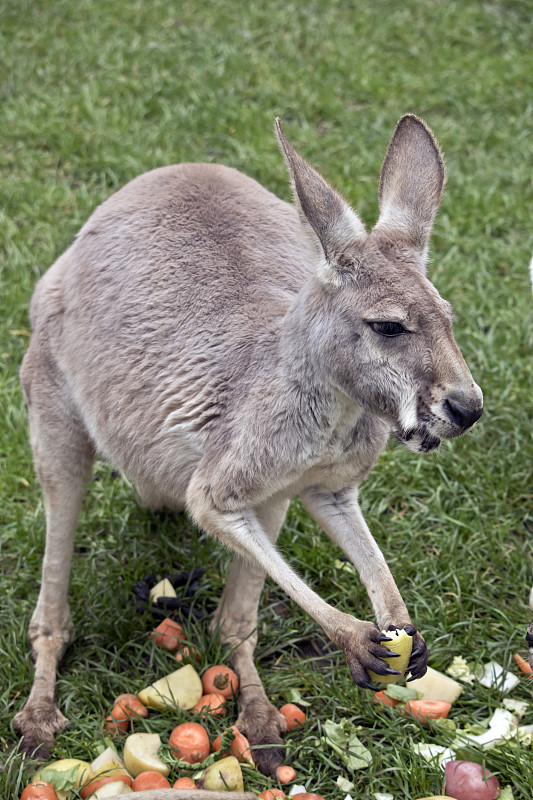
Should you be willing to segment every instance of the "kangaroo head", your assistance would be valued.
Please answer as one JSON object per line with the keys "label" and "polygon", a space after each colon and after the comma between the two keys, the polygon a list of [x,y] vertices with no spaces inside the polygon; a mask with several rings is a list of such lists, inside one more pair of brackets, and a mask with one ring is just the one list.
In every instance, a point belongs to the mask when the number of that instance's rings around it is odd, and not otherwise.
{"label": "kangaroo head", "polygon": [[319,174],[289,145],[277,120],[278,137],[289,168],[296,203],[303,226],[312,241],[317,257],[316,273],[306,292],[305,311],[310,354],[327,379],[364,409],[385,420],[399,440],[418,453],[435,449],[442,439],[452,439],[468,430],[482,414],[482,393],[474,381],[453,337],[451,308],[426,276],[429,238],[445,180],[444,165],[436,141],[423,122],[411,114],[399,120],[383,165],[379,191],[380,211],[378,222],[369,234],[355,212]]}

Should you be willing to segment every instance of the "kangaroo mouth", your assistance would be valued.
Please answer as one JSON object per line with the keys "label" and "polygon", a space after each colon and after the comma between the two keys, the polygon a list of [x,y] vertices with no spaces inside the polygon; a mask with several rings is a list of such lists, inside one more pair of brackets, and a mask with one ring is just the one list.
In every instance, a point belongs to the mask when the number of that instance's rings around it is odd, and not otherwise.
{"label": "kangaroo mouth", "polygon": [[393,431],[396,438],[410,450],[417,453],[428,453],[437,449],[441,443],[441,439],[433,434],[424,426],[419,426],[408,430],[400,431]]}

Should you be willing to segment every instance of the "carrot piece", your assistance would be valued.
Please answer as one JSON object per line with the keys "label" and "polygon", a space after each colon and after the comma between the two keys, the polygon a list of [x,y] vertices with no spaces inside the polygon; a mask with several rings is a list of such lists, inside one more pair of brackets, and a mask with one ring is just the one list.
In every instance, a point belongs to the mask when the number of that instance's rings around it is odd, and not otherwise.
{"label": "carrot piece", "polygon": [[151,636],[155,639],[155,643],[170,651],[174,651],[178,649],[181,640],[186,638],[185,633],[181,625],[169,618],[162,621],[152,632]]}
{"label": "carrot piece", "polygon": [[291,731],[297,728],[302,728],[305,724],[305,713],[296,705],[292,703],[288,703],[279,708],[280,713],[284,716],[287,724],[287,730]]}
{"label": "carrot piece", "polygon": [[533,677],[533,670],[529,663],[519,654],[515,652],[514,659],[521,672],[525,675],[529,677]]}
{"label": "carrot piece", "polygon": [[413,717],[426,725],[428,720],[442,718],[446,718],[451,708],[451,703],[443,700],[415,700],[405,703],[404,712],[408,715]]}
{"label": "carrot piece", "polygon": [[373,695],[373,701],[378,704],[380,703],[388,707],[393,708],[398,705],[399,701],[391,697],[384,692],[386,691],[379,691]]}
{"label": "carrot piece", "polygon": [[261,800],[285,800],[286,794],[281,790],[276,788],[273,788],[262,791],[258,796]]}
{"label": "carrot piece", "polygon": [[171,788],[176,789],[196,789],[196,785],[194,781],[190,778],[184,776],[177,779]]}
{"label": "carrot piece", "polygon": [[286,765],[281,765],[277,770],[277,775],[278,779],[282,784],[290,782],[294,780],[296,776],[296,772],[293,767]]}
{"label": "carrot piece", "polygon": [[206,715],[220,715],[225,713],[225,710],[224,706],[226,699],[223,695],[218,692],[214,692],[212,693],[204,694],[198,701],[192,710],[205,716]]}

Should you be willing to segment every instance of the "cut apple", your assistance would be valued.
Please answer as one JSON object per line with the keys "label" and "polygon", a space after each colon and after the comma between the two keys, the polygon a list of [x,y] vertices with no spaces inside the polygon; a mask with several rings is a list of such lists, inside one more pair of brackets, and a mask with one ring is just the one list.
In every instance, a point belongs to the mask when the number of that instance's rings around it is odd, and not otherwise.
{"label": "cut apple", "polygon": [[151,602],[153,603],[160,599],[169,598],[176,598],[177,596],[173,586],[168,579],[165,578],[159,582],[150,590],[149,597]]}
{"label": "cut apple", "polygon": [[193,708],[202,696],[203,692],[202,683],[200,677],[193,666],[189,664],[158,680],[138,693],[138,697],[146,706],[160,710],[170,708],[188,710]]}
{"label": "cut apple", "polygon": [[396,683],[402,679],[408,667],[412,649],[413,637],[408,634],[404,629],[395,629],[382,632],[392,641],[386,641],[382,643],[391,651],[400,655],[382,659],[392,668],[399,671],[399,675],[380,675],[368,669],[368,673],[372,681],[383,683]]}
{"label": "cut apple", "polygon": [[116,780],[100,784],[88,797],[88,800],[104,800],[104,798],[108,798],[120,796],[130,793],[133,793],[133,789],[122,781]]}
{"label": "cut apple", "polygon": [[90,780],[93,781],[100,777],[112,777],[125,775],[129,774],[123,761],[112,747],[107,747],[91,764],[91,771]]}
{"label": "cut apple", "polygon": [[218,761],[206,768],[197,782],[197,789],[202,790],[240,792],[244,791],[243,777],[241,767],[237,759],[233,756],[229,756]]}
{"label": "cut apple", "polygon": [[158,752],[161,742],[159,734],[155,733],[154,734],[141,732],[132,734],[125,741],[123,757],[126,768],[131,775],[135,778],[143,771],[155,771],[167,777],[170,771],[169,766],[159,758]]}
{"label": "cut apple", "polygon": [[[64,758],[48,764],[37,772],[32,779],[32,784],[41,780],[53,783],[51,779],[53,776],[53,772],[65,773],[66,772],[72,772],[72,788],[76,789],[88,781],[91,770],[91,765],[87,762],[78,759],[70,758]],[[58,800],[67,800],[72,797],[72,791],[66,789],[64,790],[55,790],[58,796]]]}

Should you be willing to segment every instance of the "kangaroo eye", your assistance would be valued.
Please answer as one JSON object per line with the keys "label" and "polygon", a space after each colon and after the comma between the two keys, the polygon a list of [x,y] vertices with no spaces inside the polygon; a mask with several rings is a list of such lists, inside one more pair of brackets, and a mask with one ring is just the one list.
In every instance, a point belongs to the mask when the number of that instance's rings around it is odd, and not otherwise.
{"label": "kangaroo eye", "polygon": [[370,327],[377,333],[386,337],[394,337],[408,332],[401,323],[388,321],[375,321],[369,323]]}

